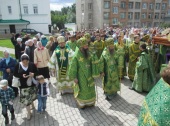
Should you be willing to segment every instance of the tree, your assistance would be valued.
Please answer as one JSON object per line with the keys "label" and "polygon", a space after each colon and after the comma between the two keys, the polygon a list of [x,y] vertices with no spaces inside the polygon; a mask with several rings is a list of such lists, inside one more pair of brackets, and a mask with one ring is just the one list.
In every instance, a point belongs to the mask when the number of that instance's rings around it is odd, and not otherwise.
{"label": "tree", "polygon": [[64,7],[60,10],[62,11],[51,11],[51,19],[52,25],[54,28],[54,24],[56,24],[56,25],[59,29],[63,29],[64,28],[64,24],[67,23],[76,23],[76,4],[73,4],[71,7],[67,6],[69,7]]}
{"label": "tree", "polygon": [[164,23],[166,22],[162,23],[161,22],[160,27],[165,28],[166,28],[170,27],[170,23]]}

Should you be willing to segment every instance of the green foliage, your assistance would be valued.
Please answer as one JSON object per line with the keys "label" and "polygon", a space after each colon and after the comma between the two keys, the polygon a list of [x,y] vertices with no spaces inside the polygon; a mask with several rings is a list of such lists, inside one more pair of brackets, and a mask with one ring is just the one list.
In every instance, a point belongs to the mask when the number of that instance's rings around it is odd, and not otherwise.
{"label": "green foliage", "polygon": [[10,39],[3,39],[5,40],[0,40],[0,47],[15,48],[14,47]]}
{"label": "green foliage", "polygon": [[162,23],[161,22],[160,27],[165,28],[166,28],[170,27],[170,23]]}
{"label": "green foliage", "polygon": [[73,29],[71,28],[67,28],[67,31],[73,31]]}
{"label": "green foliage", "polygon": [[64,27],[65,22],[66,24],[66,17],[68,16],[61,14],[63,13],[61,13],[57,11],[51,11],[51,17],[52,25],[54,26],[55,23],[56,25],[59,29],[65,28]]}
{"label": "green foliage", "polygon": [[64,24],[67,23],[76,23],[76,4],[73,4],[71,7],[67,6],[69,7],[64,7],[60,10],[62,11],[51,11],[51,17],[52,25],[53,27],[55,23],[57,28],[62,29],[64,28]]}

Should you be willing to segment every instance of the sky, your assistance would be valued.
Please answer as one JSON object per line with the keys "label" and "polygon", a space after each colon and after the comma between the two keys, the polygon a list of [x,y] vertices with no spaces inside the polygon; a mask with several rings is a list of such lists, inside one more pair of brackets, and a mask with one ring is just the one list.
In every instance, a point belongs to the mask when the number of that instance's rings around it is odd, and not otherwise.
{"label": "sky", "polygon": [[59,10],[60,11],[62,7],[64,7],[71,6],[74,2],[75,4],[75,0],[50,0],[50,9],[53,10]]}

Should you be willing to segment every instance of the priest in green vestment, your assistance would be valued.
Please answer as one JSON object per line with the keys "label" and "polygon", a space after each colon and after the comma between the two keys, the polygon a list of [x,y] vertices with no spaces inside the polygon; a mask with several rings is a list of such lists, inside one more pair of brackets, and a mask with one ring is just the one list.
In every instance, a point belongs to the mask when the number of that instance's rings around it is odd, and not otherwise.
{"label": "priest in green vestment", "polygon": [[59,91],[61,94],[68,93],[73,93],[73,91],[72,87],[74,83],[74,81],[69,79],[68,72],[69,66],[72,58],[74,54],[74,51],[71,50],[70,47],[65,44],[65,38],[62,36],[60,36],[57,38],[59,45],[55,50],[52,55],[48,64],[48,66],[50,70],[51,71],[55,73],[57,81],[57,87]]}
{"label": "priest in green vestment", "polygon": [[136,63],[137,62],[139,55],[140,57],[141,51],[139,48],[140,42],[140,37],[137,35],[135,35],[134,40],[134,41],[129,47],[129,58],[128,71],[128,75],[129,79],[133,81],[134,79],[136,65]]}
{"label": "priest in green vestment", "polygon": [[140,114],[138,122],[138,126],[170,126],[170,67],[168,67],[162,71],[161,76],[162,77],[157,83],[146,97],[144,100],[143,104],[141,108]]}
{"label": "priest in green vestment", "polygon": [[125,44],[123,43],[122,36],[118,35],[118,43],[115,44],[115,50],[118,56],[118,69],[119,73],[117,74],[119,74],[119,78],[122,79],[123,79],[123,77],[127,75],[126,72],[126,62],[125,58],[127,57],[125,57],[128,52],[128,50]]}
{"label": "priest in green vestment", "polygon": [[76,37],[75,35],[71,35],[70,38],[70,39],[67,43],[68,46],[75,52],[77,46]]}
{"label": "priest in green vestment", "polygon": [[102,41],[99,33],[97,34],[96,35],[96,41],[94,43],[94,47],[96,51],[98,57],[99,59],[105,47],[104,41]]}
{"label": "priest in green vestment", "polygon": [[104,94],[106,95],[106,99],[109,100],[111,100],[117,93],[117,91],[120,91],[120,84],[118,72],[118,56],[116,52],[115,50],[114,52],[114,42],[113,38],[109,38],[105,41],[106,47],[103,52],[100,59],[99,63],[100,65],[99,69],[100,69],[101,76],[105,76],[103,78],[103,86]]}
{"label": "priest in green vestment", "polygon": [[140,48],[141,52],[142,51],[140,56],[136,64],[136,67],[134,80],[132,84],[132,89],[136,90],[138,92],[149,92],[152,88],[154,86],[156,79],[153,63],[151,57],[146,48],[146,44],[141,44],[139,48]]}
{"label": "priest in green vestment", "polygon": [[[88,45],[88,41],[85,39],[87,38],[82,38],[78,40],[77,43],[78,48],[76,48],[75,54],[72,60],[69,70],[69,76],[75,83],[73,87],[74,89],[74,96],[76,100],[77,104],[79,108],[84,108],[87,106],[91,106],[95,105],[96,97],[95,86],[94,79],[95,78],[93,77],[100,73],[95,71],[95,69],[99,67],[94,67],[98,64],[97,60],[95,61],[93,57],[93,54],[90,55]],[[95,74],[94,76],[92,75]]]}

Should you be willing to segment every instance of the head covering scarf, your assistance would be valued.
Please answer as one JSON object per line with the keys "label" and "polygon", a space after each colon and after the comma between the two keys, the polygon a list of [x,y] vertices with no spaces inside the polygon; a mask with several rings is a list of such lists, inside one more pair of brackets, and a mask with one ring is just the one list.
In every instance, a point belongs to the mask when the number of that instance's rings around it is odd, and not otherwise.
{"label": "head covering scarf", "polygon": [[38,41],[37,44],[37,49],[39,50],[43,50],[44,48],[42,45],[41,41]]}

